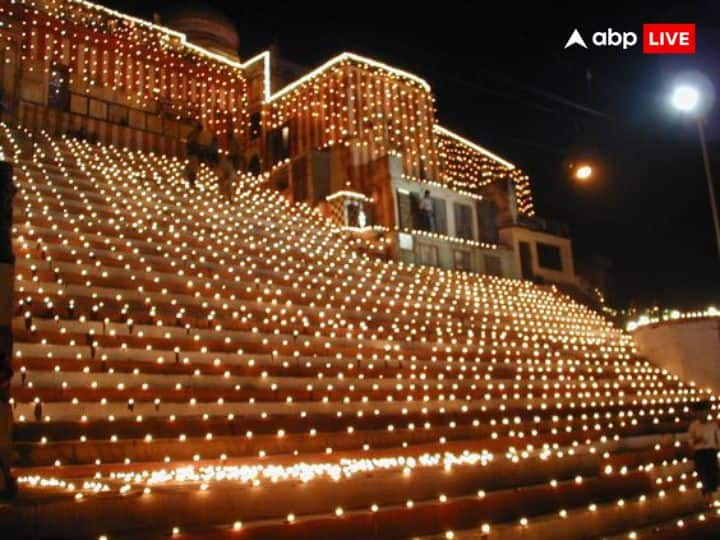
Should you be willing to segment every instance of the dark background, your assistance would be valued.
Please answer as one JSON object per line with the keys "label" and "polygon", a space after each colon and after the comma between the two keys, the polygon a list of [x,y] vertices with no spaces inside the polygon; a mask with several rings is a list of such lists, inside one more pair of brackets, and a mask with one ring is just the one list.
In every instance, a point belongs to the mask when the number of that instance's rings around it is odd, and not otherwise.
{"label": "dark background", "polygon": [[[202,2],[183,4],[214,7],[236,21],[241,41],[241,56],[246,59],[275,42],[283,58],[312,68],[343,50],[357,52],[410,71],[428,80],[436,96],[440,122],[516,163],[530,174],[538,215],[567,222],[574,240],[575,258],[581,268],[607,268],[609,300],[614,307],[660,305],[689,308],[720,304],[720,261],[716,248],[696,125],[670,110],[667,100],[670,85],[676,74],[691,69],[705,72],[720,93],[720,1],[535,3],[439,2],[386,2]],[[589,43],[592,33],[603,30],[634,31],[642,38],[642,22],[693,22],[697,24],[697,55],[643,55],[641,44],[626,52],[618,48],[562,49],[575,26]],[[109,0],[104,4],[145,18],[175,10],[182,4],[152,0],[144,2]],[[706,126],[715,175],[720,178],[720,101],[707,116]],[[592,183],[582,184],[570,180],[568,164],[590,158],[599,171]]]}

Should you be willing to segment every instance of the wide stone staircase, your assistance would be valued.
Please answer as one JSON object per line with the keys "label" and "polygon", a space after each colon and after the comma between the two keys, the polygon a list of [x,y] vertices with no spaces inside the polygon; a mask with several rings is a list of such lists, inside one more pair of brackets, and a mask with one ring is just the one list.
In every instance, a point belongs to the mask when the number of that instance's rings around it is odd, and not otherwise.
{"label": "wide stone staircase", "polygon": [[185,182],[183,160],[0,127],[0,149],[14,167],[16,186],[13,238],[16,257],[13,400],[21,493],[18,501],[0,506],[0,531],[12,538],[451,538],[709,538],[720,532],[717,514],[702,505],[685,438],[693,402],[713,396],[683,382],[637,356],[631,339],[597,314],[554,289],[521,281],[384,262],[369,256],[308,206],[291,204],[253,178],[241,178],[230,202],[221,194],[216,175],[204,167],[194,187]]}

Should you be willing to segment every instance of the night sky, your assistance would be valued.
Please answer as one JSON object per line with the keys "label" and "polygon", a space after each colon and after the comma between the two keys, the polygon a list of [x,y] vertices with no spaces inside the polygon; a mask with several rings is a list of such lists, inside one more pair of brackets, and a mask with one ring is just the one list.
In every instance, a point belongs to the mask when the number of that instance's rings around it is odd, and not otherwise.
{"label": "night sky", "polygon": [[[614,307],[660,305],[689,308],[720,304],[720,260],[717,253],[696,124],[670,110],[666,98],[672,80],[681,72],[698,69],[707,75],[720,93],[720,3],[683,1],[535,3],[461,2],[364,2],[198,2],[194,5],[213,6],[238,23],[242,57],[246,59],[275,42],[284,58],[312,68],[341,51],[352,51],[404,68],[428,80],[436,94],[439,122],[511,160],[530,174],[537,214],[568,223],[573,238],[576,262],[582,267],[607,267],[609,300]],[[643,55],[641,44],[626,52],[618,48],[562,49],[575,26],[588,41],[592,33],[610,28],[642,34],[642,22],[696,22],[698,31],[696,55]],[[104,4],[149,19],[153,12],[167,13],[180,4],[150,0],[143,2],[111,0]],[[720,98],[705,122],[714,173],[720,179]],[[568,176],[568,163],[589,158],[600,170],[593,182],[580,186]]]}

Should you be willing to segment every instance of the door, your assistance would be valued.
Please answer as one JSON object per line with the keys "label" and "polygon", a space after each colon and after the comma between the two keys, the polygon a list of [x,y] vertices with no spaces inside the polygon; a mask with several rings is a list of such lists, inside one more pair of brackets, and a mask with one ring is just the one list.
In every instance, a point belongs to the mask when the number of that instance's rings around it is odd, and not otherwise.
{"label": "door", "polygon": [[400,230],[415,230],[417,222],[415,218],[417,214],[417,198],[412,194],[397,190],[398,218],[398,226]]}
{"label": "door", "polygon": [[534,276],[532,269],[532,257],[531,253],[530,244],[526,242],[520,242],[519,245],[520,254],[521,270],[522,278],[525,279],[532,280]]}
{"label": "door", "polygon": [[454,203],[455,233],[456,237],[470,240],[474,240],[472,221],[472,208],[470,205],[459,203]]}

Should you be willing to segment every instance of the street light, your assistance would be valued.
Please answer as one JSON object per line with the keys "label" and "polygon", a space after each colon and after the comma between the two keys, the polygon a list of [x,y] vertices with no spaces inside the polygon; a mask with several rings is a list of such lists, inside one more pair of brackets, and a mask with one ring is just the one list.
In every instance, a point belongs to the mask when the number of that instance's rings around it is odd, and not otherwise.
{"label": "street light", "polygon": [[593,172],[593,168],[588,164],[584,164],[579,166],[575,169],[575,179],[582,181],[588,180],[592,176]]}
{"label": "street light", "polygon": [[673,107],[680,112],[691,115],[695,118],[697,124],[706,178],[708,186],[710,202],[714,225],[718,253],[720,257],[720,219],[718,215],[714,185],[710,167],[710,163],[707,151],[703,123],[704,115],[711,106],[714,97],[712,86],[705,76],[694,74],[690,78],[695,81],[691,83],[682,82],[676,85],[672,93],[671,100]]}
{"label": "street light", "polygon": [[697,107],[699,100],[699,93],[697,89],[691,86],[681,85],[676,87],[673,92],[672,99],[673,106],[680,111],[687,112],[693,112]]}

